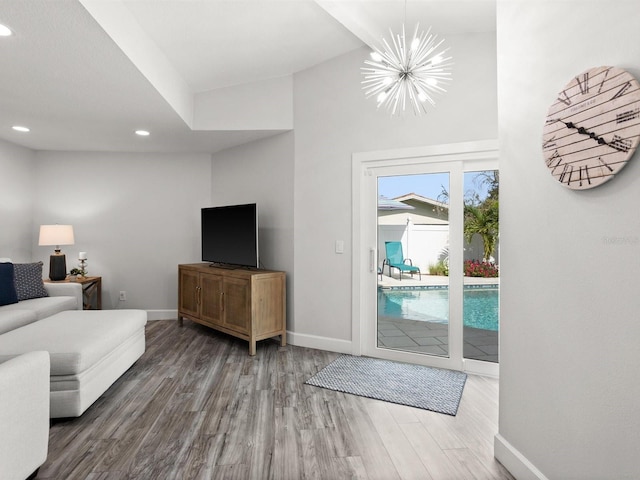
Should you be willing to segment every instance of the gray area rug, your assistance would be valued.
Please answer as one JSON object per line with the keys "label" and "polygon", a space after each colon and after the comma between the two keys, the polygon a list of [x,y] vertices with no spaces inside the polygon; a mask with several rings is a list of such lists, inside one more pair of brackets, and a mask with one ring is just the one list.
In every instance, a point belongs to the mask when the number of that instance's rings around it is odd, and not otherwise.
{"label": "gray area rug", "polygon": [[414,407],[455,416],[457,412],[467,376],[461,372],[364,357],[342,355],[304,383],[306,384],[342,392]]}

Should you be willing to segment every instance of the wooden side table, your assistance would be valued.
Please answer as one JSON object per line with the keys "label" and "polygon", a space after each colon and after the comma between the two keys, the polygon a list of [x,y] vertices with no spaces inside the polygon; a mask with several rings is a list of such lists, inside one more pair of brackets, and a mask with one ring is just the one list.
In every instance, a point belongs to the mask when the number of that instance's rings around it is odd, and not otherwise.
{"label": "wooden side table", "polygon": [[102,298],[101,277],[97,276],[88,276],[86,277],[77,277],[71,280],[68,276],[65,280],[57,281],[45,280],[45,282],[58,283],[78,283],[82,285],[83,293],[83,310],[89,310],[93,309],[102,310]]}

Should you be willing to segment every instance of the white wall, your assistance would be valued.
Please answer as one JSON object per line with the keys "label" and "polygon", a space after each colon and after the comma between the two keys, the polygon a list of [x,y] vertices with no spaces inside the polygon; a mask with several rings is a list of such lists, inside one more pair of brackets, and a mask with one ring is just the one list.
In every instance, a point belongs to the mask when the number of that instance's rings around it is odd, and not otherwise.
{"label": "white wall", "polygon": [[518,478],[583,479],[638,479],[638,457],[640,441],[640,384],[637,366],[640,349],[640,330],[637,273],[640,269],[640,217],[636,209],[640,201],[640,152],[614,180],[595,189],[579,192],[568,190],[551,178],[542,159],[541,138],[546,112],[560,90],[572,77],[592,66],[609,65],[624,67],[640,79],[640,5],[636,1],[498,2],[498,73],[501,200],[501,342],[499,435],[496,440],[496,455]]}
{"label": "white wall", "polygon": [[261,267],[269,269],[287,271],[287,323],[290,330],[295,328],[293,309],[293,278],[294,266],[293,251],[294,247],[293,226],[293,133],[289,132],[217,153],[213,157],[213,172],[211,186],[211,206],[229,205],[254,202],[258,204],[259,230],[259,251]]}
{"label": "white wall", "polygon": [[197,93],[194,97],[194,107],[193,130],[290,130],[293,126],[293,104],[292,75]]}
{"label": "white wall", "polygon": [[[52,152],[37,152],[34,178],[32,182],[35,193],[34,232],[41,223],[68,223],[74,225],[75,245],[61,248],[67,257],[67,269],[75,267],[78,251],[87,251],[89,274],[103,276],[103,308],[139,308],[158,311],[156,316],[165,313],[174,319],[177,306],[177,264],[200,261],[200,207],[210,204],[211,154],[159,154]],[[46,275],[51,247],[38,247],[36,232],[32,244],[35,259],[44,260]],[[119,304],[118,297],[120,290],[127,291],[127,301]]]}
{"label": "white wall", "polygon": [[[429,265],[435,265],[447,256],[449,241],[449,225],[419,225],[409,224],[409,226],[391,225],[379,225],[378,230],[378,266],[381,267],[386,256],[385,241],[398,241],[402,242],[404,257],[411,259],[413,265],[419,267],[422,275],[429,274]],[[397,277],[398,271],[393,269],[393,274]],[[388,275],[389,271],[386,266],[384,272]]]}
{"label": "white wall", "polygon": [[34,191],[33,178],[35,156],[34,152],[11,143],[0,140],[0,257],[8,257],[17,262],[26,262],[31,261],[31,248],[33,236],[32,220],[33,208],[33,195]]}
{"label": "white wall", "polygon": [[[436,107],[425,116],[416,117],[411,113],[402,117],[392,117],[385,111],[377,111],[374,99],[366,99],[361,89],[361,68],[368,53],[368,49],[360,49],[294,75],[295,176],[295,296],[296,328],[292,341],[301,344],[350,352],[351,328],[351,182],[351,154],[359,152],[497,138],[497,124],[495,35],[483,34],[460,37],[440,32],[450,46],[455,63],[454,80],[447,94],[438,98]],[[335,240],[345,240],[345,254],[334,254]]]}

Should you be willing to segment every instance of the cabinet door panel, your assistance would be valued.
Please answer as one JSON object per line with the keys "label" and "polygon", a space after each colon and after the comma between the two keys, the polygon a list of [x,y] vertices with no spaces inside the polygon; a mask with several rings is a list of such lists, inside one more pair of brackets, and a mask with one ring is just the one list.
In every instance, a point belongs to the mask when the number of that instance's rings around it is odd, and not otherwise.
{"label": "cabinet door panel", "polygon": [[202,289],[201,302],[201,320],[214,325],[222,325],[222,295],[223,279],[220,275],[202,274],[200,280]]}
{"label": "cabinet door panel", "polygon": [[224,283],[224,326],[247,335],[250,331],[251,319],[251,294],[250,281],[245,279],[229,278],[225,278]]}
{"label": "cabinet door panel", "polygon": [[179,309],[182,313],[198,317],[199,313],[198,304],[199,273],[189,270],[180,269],[179,274],[180,274],[179,285],[180,286],[179,299],[180,304]]}

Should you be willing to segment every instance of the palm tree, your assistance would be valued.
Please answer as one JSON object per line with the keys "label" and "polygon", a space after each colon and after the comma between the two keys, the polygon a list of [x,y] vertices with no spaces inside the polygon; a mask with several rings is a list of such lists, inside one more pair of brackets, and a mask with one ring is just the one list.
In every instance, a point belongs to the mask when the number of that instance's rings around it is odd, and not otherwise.
{"label": "palm tree", "polygon": [[[475,234],[479,234],[483,242],[483,260],[488,262],[496,248],[499,231],[499,170],[494,170],[478,172],[474,179],[474,183],[479,186],[484,185],[488,187],[486,197],[481,198],[476,191],[467,192],[464,201],[464,235],[466,240],[469,244]],[[449,194],[445,186],[441,186],[441,192],[437,198],[441,203],[448,204]]]}
{"label": "palm tree", "polygon": [[464,222],[464,234],[466,241],[470,243],[474,235],[478,234],[481,238],[483,242],[483,260],[488,261],[496,247],[499,229],[499,200],[487,198],[482,204],[478,205],[469,204],[465,205],[464,210],[465,219]]}

